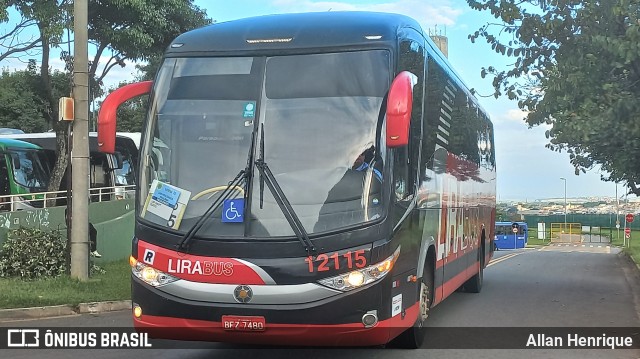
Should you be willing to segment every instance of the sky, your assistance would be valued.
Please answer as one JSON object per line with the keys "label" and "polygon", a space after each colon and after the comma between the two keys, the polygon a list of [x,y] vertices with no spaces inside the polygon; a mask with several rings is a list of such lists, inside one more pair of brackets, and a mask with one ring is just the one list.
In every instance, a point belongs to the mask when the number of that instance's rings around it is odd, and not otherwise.
{"label": "sky", "polygon": [[[398,13],[410,16],[420,22],[424,30],[442,32],[449,38],[449,61],[469,88],[475,88],[480,95],[491,95],[493,90],[490,78],[481,79],[481,67],[493,66],[506,68],[512,59],[496,54],[485,41],[471,42],[467,37],[486,23],[496,21],[492,16],[471,9],[464,0],[444,0],[436,1],[414,0],[366,0],[334,1],[294,0],[239,0],[233,1],[213,0],[196,0],[195,4],[207,10],[208,16],[218,22],[229,21],[236,19],[270,14],[315,11],[341,11],[360,10]],[[497,99],[490,97],[479,97],[480,103],[488,113],[494,124],[495,130],[497,173],[497,192],[499,200],[529,200],[552,198],[561,198],[565,196],[565,182],[560,178],[566,178],[566,194],[567,198],[590,196],[615,196],[617,187],[614,183],[600,181],[601,174],[598,168],[576,176],[567,153],[554,152],[546,148],[545,127],[528,128],[523,119],[525,114],[519,109],[516,102],[503,98]],[[618,195],[623,194],[623,187],[619,184]]]}
{"label": "sky", "polygon": [[[354,0],[346,1],[284,0],[194,0],[196,5],[206,10],[209,17],[217,22],[221,22],[254,16],[282,13],[317,11],[344,11],[357,10],[399,13],[412,17],[420,23],[425,31],[434,30],[447,36],[449,44],[448,53],[450,63],[469,88],[475,89],[479,95],[492,95],[493,89],[489,78],[482,79],[480,75],[482,67],[494,66],[499,69],[505,68],[513,59],[495,53],[484,40],[471,43],[468,36],[486,23],[496,21],[489,14],[472,10],[464,0],[442,0],[436,1],[414,0]],[[531,201],[538,199],[561,198],[565,196],[565,182],[560,178],[566,178],[566,197],[606,196],[613,197],[616,193],[615,183],[600,181],[601,173],[597,168],[576,176],[567,153],[554,152],[546,148],[545,127],[528,128],[523,119],[524,114],[518,107],[516,102],[503,98],[496,99],[492,96],[479,97],[479,102],[488,113],[494,124],[497,168],[497,194],[500,201],[510,200]],[[123,80],[131,80],[136,69],[130,64],[125,68],[110,72],[105,82],[116,84]],[[618,197],[624,193],[623,185],[618,185]],[[2,67],[8,65],[0,63]]]}

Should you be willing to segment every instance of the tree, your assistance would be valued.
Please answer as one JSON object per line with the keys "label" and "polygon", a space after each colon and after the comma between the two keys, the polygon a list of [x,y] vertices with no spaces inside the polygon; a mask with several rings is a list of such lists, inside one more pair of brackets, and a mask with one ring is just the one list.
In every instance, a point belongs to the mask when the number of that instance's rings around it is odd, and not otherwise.
{"label": "tree", "polygon": [[[89,40],[95,49],[95,55],[89,65],[90,84],[94,97],[100,96],[102,83],[105,77],[114,66],[124,66],[126,60],[143,61],[155,56],[159,56],[174,37],[183,32],[209,23],[205,11],[194,5],[192,0],[89,0]],[[63,50],[61,57],[67,64],[66,69],[70,74],[73,70],[73,59],[69,52],[62,49],[62,37],[65,29],[71,28],[72,6],[71,0],[0,0],[0,4],[6,5],[4,12],[0,12],[0,22],[8,20],[7,7],[13,7],[22,17],[11,36],[4,38],[0,36],[0,48],[7,45],[7,53],[13,56],[31,56],[34,49],[40,51],[40,77],[45,118],[56,132],[57,142],[57,159],[49,184],[49,190],[58,190],[67,165],[67,146],[67,124],[57,122],[57,99],[60,95],[56,93],[55,84],[50,76],[49,62],[52,48]],[[37,28],[38,36],[29,36],[25,39],[21,37],[24,28],[29,27]]]}
{"label": "tree", "polygon": [[[193,0],[96,0],[89,6],[89,40],[97,48],[88,73],[101,85],[104,78],[112,67],[119,65],[124,67],[125,60],[140,61],[147,61],[152,58],[161,56],[171,41],[180,34],[193,29],[207,25],[211,22],[206,16],[206,12],[193,4]],[[101,58],[105,57],[105,53],[109,54],[100,71]]]}
{"label": "tree", "polygon": [[637,100],[640,93],[640,52],[637,45],[640,41],[640,0],[611,0],[603,3],[586,0],[530,0],[526,1],[506,0],[466,0],[473,9],[490,12],[499,22],[485,25],[468,37],[473,42],[483,37],[497,53],[514,58],[514,64],[505,70],[490,66],[482,69],[481,76],[492,76],[496,97],[503,95],[518,102],[519,107],[528,112],[525,120],[530,127],[544,124],[552,126],[545,134],[549,140],[547,147],[555,151],[567,151],[577,174],[598,165],[608,174],[601,176],[604,181],[625,182],[630,192],[640,196],[640,162],[635,159],[640,149],[640,104]]}
{"label": "tree", "polygon": [[18,57],[33,50],[40,48],[42,44],[41,37],[33,35],[23,35],[26,29],[36,25],[36,19],[23,16],[18,20],[11,23],[8,10],[11,7],[19,7],[23,6],[22,1],[8,0],[0,0],[0,6],[3,10],[0,11],[0,23],[7,23],[3,26],[5,31],[0,34],[0,60],[1,61],[7,58]]}
{"label": "tree", "polygon": [[[0,0],[5,6],[4,10],[0,16],[0,21],[8,22],[9,18],[7,9],[12,6],[21,17],[12,30],[0,37],[0,44],[6,51],[0,55],[0,60],[11,56],[19,57],[23,56],[33,57],[39,51],[40,59],[39,94],[43,108],[40,112],[48,123],[53,127],[57,135],[57,161],[51,176],[48,190],[55,190],[59,188],[62,176],[66,168],[67,157],[59,154],[67,153],[66,124],[57,123],[57,101],[53,94],[55,90],[50,75],[49,61],[51,49],[58,46],[61,42],[63,31],[68,24],[68,16],[69,0]],[[26,29],[32,27],[37,29],[37,35],[31,35]]]}
{"label": "tree", "polygon": [[[49,111],[49,107],[43,95],[42,82],[39,71],[34,61],[30,61],[26,70],[15,71],[11,72],[5,69],[0,77],[0,127],[20,129],[27,133],[34,132],[45,132],[51,128],[46,119]],[[59,96],[70,92],[70,84],[68,74],[55,70],[51,75],[53,92]]]}

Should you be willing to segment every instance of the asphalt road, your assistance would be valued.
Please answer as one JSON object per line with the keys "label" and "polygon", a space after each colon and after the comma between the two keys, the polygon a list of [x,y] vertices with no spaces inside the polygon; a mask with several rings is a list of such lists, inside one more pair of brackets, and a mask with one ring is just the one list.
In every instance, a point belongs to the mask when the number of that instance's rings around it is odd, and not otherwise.
{"label": "asphalt road", "polygon": [[[596,246],[555,245],[538,250],[499,251],[485,272],[483,291],[479,294],[456,293],[432,310],[429,327],[468,327],[470,335],[491,333],[496,339],[506,332],[501,327],[533,328],[566,327],[640,327],[640,275],[632,262],[606,245]],[[215,343],[196,343],[188,350],[147,349],[141,350],[122,349],[96,350],[32,350],[22,349],[2,350],[1,358],[46,358],[89,357],[93,359],[130,357],[141,358],[273,358],[303,356],[307,358],[426,358],[430,357],[449,358],[626,358],[640,358],[640,350],[542,349],[435,349],[405,350],[374,348],[359,349],[347,348],[334,349],[312,348],[263,348]],[[39,320],[0,323],[1,327],[125,327],[131,325],[130,313],[126,311]]]}

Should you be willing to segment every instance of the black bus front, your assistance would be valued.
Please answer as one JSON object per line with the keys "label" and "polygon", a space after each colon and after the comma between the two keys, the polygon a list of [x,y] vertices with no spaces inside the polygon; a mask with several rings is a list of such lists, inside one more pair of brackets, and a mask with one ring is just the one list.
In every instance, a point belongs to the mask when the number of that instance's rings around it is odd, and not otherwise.
{"label": "black bus front", "polygon": [[399,279],[391,271],[403,250],[397,241],[390,241],[392,230],[388,214],[392,192],[384,123],[387,97],[392,78],[392,52],[386,48],[344,52],[248,57],[166,57],[155,82],[142,144],[137,228],[132,255],[134,322],[137,328],[163,328],[158,335],[172,338],[239,342],[350,345],[382,344],[415,322],[419,306],[403,307]]}

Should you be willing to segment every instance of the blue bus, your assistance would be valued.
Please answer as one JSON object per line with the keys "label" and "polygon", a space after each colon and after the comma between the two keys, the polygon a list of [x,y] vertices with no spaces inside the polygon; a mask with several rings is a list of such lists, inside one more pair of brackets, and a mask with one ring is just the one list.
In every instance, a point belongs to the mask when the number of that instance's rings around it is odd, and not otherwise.
{"label": "blue bus", "polygon": [[[526,222],[496,222],[495,240],[494,242],[497,249],[514,249],[523,248],[526,246],[528,239],[528,228]],[[513,230],[517,228],[517,232]]]}

